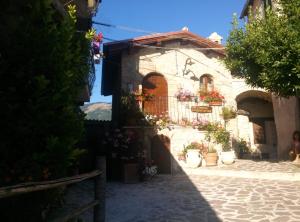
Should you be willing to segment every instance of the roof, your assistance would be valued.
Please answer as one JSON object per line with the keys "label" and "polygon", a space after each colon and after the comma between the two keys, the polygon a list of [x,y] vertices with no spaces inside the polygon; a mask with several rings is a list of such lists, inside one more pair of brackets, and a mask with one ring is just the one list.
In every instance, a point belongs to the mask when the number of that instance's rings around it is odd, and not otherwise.
{"label": "roof", "polygon": [[145,36],[137,37],[135,38],[118,41],[109,42],[104,44],[104,47],[114,50],[121,50],[127,48],[129,47],[127,46],[137,46],[138,48],[138,44],[145,45],[167,41],[174,40],[186,40],[191,42],[202,48],[215,48],[217,53],[223,54],[224,55],[225,54],[225,50],[219,50],[224,48],[224,46],[218,43],[212,41],[208,39],[195,34],[191,32],[185,30],[181,30],[181,31],[170,32],[164,33],[157,33]]}

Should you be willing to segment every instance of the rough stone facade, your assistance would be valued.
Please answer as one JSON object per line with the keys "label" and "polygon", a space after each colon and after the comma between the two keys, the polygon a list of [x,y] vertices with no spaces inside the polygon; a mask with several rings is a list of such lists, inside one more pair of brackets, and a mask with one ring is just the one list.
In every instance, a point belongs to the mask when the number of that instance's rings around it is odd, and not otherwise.
{"label": "rough stone facade", "polygon": [[[212,107],[212,113],[208,114],[199,114],[191,112],[191,106],[198,105],[208,105],[200,101],[182,102],[178,102],[175,96],[179,89],[188,89],[197,97],[201,85],[200,80],[203,75],[208,75],[212,80],[213,89],[219,91],[225,98],[223,106],[232,107],[237,110],[242,110],[247,112],[239,112],[236,118],[227,123],[227,128],[235,140],[245,139],[253,151],[268,154],[269,158],[283,158],[287,156],[292,132],[299,127],[299,99],[293,99],[288,100],[278,99],[261,89],[252,88],[247,85],[244,80],[234,78],[226,68],[222,60],[223,55],[215,49],[200,46],[195,44],[193,39],[171,38],[152,45],[147,44],[130,47],[122,51],[121,58],[121,86],[123,90],[130,91],[138,91],[142,90],[143,79],[152,74],[162,75],[167,84],[167,89],[168,103],[167,107],[169,115],[175,123],[180,123],[181,119],[188,117],[189,122],[195,119],[203,119],[213,122],[225,123],[221,115],[222,107]],[[185,146],[191,142],[204,140],[204,133],[191,128],[177,126],[176,129],[159,132],[170,138],[170,149],[172,161],[172,169],[176,170],[178,168],[177,159],[177,155]],[[261,142],[257,142],[257,133],[261,138]],[[150,135],[145,141],[151,141]],[[286,129],[288,121],[290,123],[287,131]],[[191,33],[185,30],[180,33]]]}

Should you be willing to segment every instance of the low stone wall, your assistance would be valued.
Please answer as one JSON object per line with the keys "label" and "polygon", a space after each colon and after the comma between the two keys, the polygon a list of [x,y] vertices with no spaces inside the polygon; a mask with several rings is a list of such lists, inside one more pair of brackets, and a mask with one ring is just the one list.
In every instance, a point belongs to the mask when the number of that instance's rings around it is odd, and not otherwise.
{"label": "low stone wall", "polygon": [[202,142],[207,143],[207,141],[205,141],[205,131],[200,131],[191,127],[178,126],[174,126],[171,130],[167,129],[164,129],[158,132],[158,134],[162,134],[169,137],[170,139],[171,145],[170,149],[171,155],[171,170],[172,174],[176,174],[176,173],[180,172],[183,164],[178,158],[178,156],[183,150],[186,146],[193,142],[199,142],[204,141]]}

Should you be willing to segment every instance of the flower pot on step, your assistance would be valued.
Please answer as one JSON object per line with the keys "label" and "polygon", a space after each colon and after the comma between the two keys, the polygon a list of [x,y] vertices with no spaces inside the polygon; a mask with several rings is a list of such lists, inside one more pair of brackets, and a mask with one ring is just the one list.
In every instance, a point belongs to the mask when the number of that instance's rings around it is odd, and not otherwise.
{"label": "flower pot on step", "polygon": [[227,165],[233,164],[235,161],[235,155],[234,151],[228,151],[224,152],[225,151],[221,152],[221,159],[222,163],[226,164]]}
{"label": "flower pot on step", "polygon": [[188,167],[195,168],[199,167],[201,163],[202,159],[202,158],[198,149],[191,149],[187,151],[186,158],[186,162]]}
{"label": "flower pot on step", "polygon": [[216,153],[207,153],[205,157],[206,165],[207,166],[216,166],[217,164],[218,158],[218,154]]}

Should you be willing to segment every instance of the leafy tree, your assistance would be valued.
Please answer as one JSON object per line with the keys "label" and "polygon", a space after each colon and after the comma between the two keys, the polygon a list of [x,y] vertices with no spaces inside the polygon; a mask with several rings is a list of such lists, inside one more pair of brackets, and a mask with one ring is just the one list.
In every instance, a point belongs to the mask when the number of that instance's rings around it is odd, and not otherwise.
{"label": "leafy tree", "polygon": [[[76,32],[75,7],[69,7],[69,16],[62,17],[53,7],[51,0],[31,0],[17,1],[0,2],[1,11],[0,16],[1,21],[0,28],[1,35],[0,42],[0,125],[2,129],[0,135],[0,186],[10,185],[23,182],[47,180],[66,176],[71,165],[81,152],[75,147],[83,132],[83,115],[80,111],[77,103],[79,95],[89,71],[89,52],[90,42],[84,37],[84,33]],[[49,197],[56,197],[46,192],[34,193],[10,200],[11,206],[7,199],[1,207],[1,219],[12,209],[19,212],[9,215],[15,217],[12,221],[24,220],[29,221],[42,221],[39,217],[42,210],[49,205]]]}
{"label": "leafy tree", "polygon": [[227,49],[227,56],[225,60],[226,66],[231,70],[233,75],[240,78],[244,78],[249,85],[256,87],[261,87],[267,90],[282,96],[300,96],[300,0],[280,0],[280,6],[276,9],[267,9],[264,16],[260,17],[249,16],[249,22],[240,28],[236,16],[233,22],[233,28],[228,39],[226,47]]}

